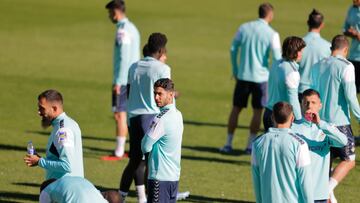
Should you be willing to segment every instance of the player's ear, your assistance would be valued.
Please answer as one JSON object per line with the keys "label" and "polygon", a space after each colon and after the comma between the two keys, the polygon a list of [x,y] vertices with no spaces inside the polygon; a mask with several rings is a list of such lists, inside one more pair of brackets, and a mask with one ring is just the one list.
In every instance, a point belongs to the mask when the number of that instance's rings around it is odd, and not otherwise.
{"label": "player's ear", "polygon": [[320,109],[322,109],[322,103],[320,103]]}

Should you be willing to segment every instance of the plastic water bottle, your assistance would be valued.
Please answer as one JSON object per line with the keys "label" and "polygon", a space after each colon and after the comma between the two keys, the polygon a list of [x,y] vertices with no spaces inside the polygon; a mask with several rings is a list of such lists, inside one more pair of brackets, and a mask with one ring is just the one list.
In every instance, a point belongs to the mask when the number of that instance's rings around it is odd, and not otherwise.
{"label": "plastic water bottle", "polygon": [[31,155],[34,155],[35,153],[35,149],[33,145],[32,141],[29,141],[27,145],[27,153]]}

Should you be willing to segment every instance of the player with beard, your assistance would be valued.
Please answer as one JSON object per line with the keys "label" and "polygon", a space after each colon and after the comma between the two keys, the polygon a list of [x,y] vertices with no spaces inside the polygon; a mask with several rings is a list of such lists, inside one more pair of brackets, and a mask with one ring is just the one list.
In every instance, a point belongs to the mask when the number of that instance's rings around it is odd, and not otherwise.
{"label": "player with beard", "polygon": [[28,167],[39,166],[45,169],[46,173],[45,179],[47,180],[52,178],[57,179],[62,177],[65,175],[84,177],[83,162],[82,141],[80,128],[74,120],[67,116],[63,109],[63,97],[57,90],[46,90],[38,96],[38,112],[42,119],[42,126],[45,128],[52,126],[53,128],[50,135],[46,149],[46,156],[42,157],[37,154],[33,155],[27,154],[24,160]]}

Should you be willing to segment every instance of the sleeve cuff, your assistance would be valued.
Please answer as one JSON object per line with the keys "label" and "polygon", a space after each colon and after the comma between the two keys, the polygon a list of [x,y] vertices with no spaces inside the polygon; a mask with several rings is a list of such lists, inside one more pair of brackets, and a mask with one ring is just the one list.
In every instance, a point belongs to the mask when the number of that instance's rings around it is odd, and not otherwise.
{"label": "sleeve cuff", "polygon": [[45,163],[45,159],[44,158],[40,158],[38,162],[38,166],[44,168]]}

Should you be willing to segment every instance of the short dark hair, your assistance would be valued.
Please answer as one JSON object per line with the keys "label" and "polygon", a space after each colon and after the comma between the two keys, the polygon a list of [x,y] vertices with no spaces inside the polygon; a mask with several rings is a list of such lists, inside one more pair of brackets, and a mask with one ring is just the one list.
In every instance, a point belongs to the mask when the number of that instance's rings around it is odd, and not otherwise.
{"label": "short dark hair", "polygon": [[313,89],[309,89],[305,90],[302,94],[303,98],[308,96],[317,95],[320,99],[320,93],[317,91]]}
{"label": "short dark hair", "polygon": [[273,117],[274,121],[278,124],[282,124],[286,123],[289,119],[291,114],[293,113],[293,109],[291,105],[289,103],[285,102],[277,102],[273,107]]}
{"label": "short dark hair", "polygon": [[334,51],[334,50],[338,50],[342,49],[346,47],[349,47],[349,42],[345,35],[336,35],[332,40],[331,46],[331,50]]}
{"label": "short dark hair", "polygon": [[49,185],[57,180],[57,179],[52,178],[52,179],[45,180],[40,186],[40,193]]}
{"label": "short dark hair", "polygon": [[258,9],[259,18],[263,18],[267,17],[270,12],[273,11],[273,6],[269,3],[266,2],[266,3],[261,4]]}
{"label": "short dark hair", "polygon": [[165,49],[167,41],[167,38],[165,34],[159,33],[153,33],[149,36],[147,44],[144,46],[147,46],[147,50],[150,56],[151,55],[161,51],[163,49]]}
{"label": "short dark hair", "polygon": [[306,45],[306,44],[302,38],[294,36],[290,36],[285,39],[282,46],[282,57],[287,60],[292,61],[290,60],[295,60],[298,56],[298,52],[302,50]]}
{"label": "short dark hair", "polygon": [[148,50],[148,46],[149,45],[145,44],[142,51],[143,52],[143,56],[145,57],[150,56],[149,49]]}
{"label": "short dark hair", "polygon": [[48,101],[53,102],[57,102],[61,104],[63,104],[63,98],[60,92],[56,91],[58,90],[48,89],[50,90],[46,90],[43,92],[38,96],[38,100],[43,99],[41,98],[45,98]]}
{"label": "short dark hair", "polygon": [[313,9],[311,13],[310,13],[308,17],[307,24],[309,28],[310,29],[319,28],[322,23],[323,23],[324,18],[323,14],[318,11],[319,10]]}
{"label": "short dark hair", "polygon": [[122,11],[124,14],[126,10],[125,3],[123,0],[113,0],[111,1],[107,4],[106,4],[105,8],[108,9],[118,9]]}
{"label": "short dark hair", "polygon": [[162,78],[158,80],[154,83],[154,88],[160,87],[166,90],[167,91],[174,91],[174,84],[172,80],[168,78]]}

